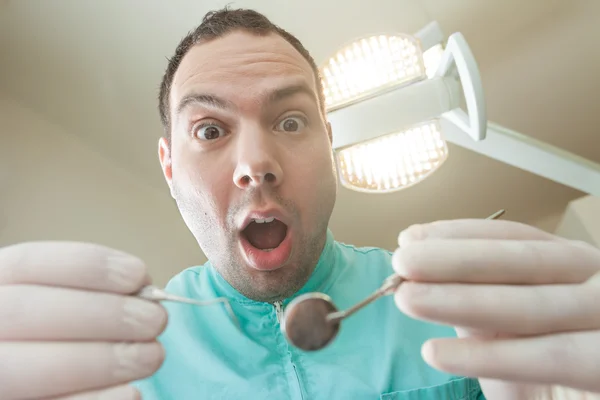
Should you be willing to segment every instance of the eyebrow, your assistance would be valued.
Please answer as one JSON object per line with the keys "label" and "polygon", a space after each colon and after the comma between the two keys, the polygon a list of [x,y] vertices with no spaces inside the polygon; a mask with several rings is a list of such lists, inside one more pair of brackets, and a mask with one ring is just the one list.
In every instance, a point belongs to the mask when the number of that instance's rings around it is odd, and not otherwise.
{"label": "eyebrow", "polygon": [[278,89],[270,93],[268,97],[268,103],[275,103],[300,94],[304,94],[309,96],[313,101],[318,102],[317,98],[314,91],[310,87],[303,83],[300,83]]}
{"label": "eyebrow", "polygon": [[[197,104],[224,110],[231,110],[236,108],[234,104],[231,102],[211,94],[191,93],[182,98],[176,109],[176,115],[181,114],[186,108],[192,104]],[[276,103],[295,96],[299,94],[304,94],[309,96],[313,101],[318,102],[318,100],[313,90],[304,83],[292,85],[274,90],[268,94],[267,104],[271,104]]]}
{"label": "eyebrow", "polygon": [[234,109],[235,107],[232,103],[217,96],[211,94],[207,94],[191,93],[182,98],[178,105],[176,109],[176,114],[180,114],[186,108],[192,104],[196,104],[208,106],[208,107],[226,110]]}

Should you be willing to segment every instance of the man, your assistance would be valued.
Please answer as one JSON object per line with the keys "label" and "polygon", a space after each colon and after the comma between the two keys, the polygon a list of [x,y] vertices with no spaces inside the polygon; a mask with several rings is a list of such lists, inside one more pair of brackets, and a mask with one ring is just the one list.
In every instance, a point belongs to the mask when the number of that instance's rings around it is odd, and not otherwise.
{"label": "man", "polygon": [[[240,325],[220,306],[200,308],[168,303],[169,323],[163,306],[130,295],[150,282],[141,259],[96,245],[76,243],[26,243],[0,250],[0,315],[12,323],[0,324],[0,398],[9,400],[27,398],[114,399],[196,399],[525,399],[584,398],[586,391],[600,391],[599,308],[600,251],[588,245],[567,241],[522,224],[481,220],[447,221],[409,228],[399,235],[399,249],[392,255],[380,249],[362,249],[337,243],[327,228],[336,197],[336,182],[331,150],[331,133],[326,117],[318,72],[311,57],[296,39],[253,10],[221,10],[207,15],[201,25],[181,42],[165,73],[160,95],[160,111],[166,134],[159,143],[159,155],[165,179],[184,219],[210,261],[206,265],[181,271],[166,287],[172,293],[200,299],[228,298]],[[289,344],[280,331],[280,317],[290,300],[303,293],[317,291],[329,294],[340,308],[346,308],[367,296],[395,271],[408,278],[393,297],[383,298],[345,321],[335,342],[319,352],[302,352]]]}

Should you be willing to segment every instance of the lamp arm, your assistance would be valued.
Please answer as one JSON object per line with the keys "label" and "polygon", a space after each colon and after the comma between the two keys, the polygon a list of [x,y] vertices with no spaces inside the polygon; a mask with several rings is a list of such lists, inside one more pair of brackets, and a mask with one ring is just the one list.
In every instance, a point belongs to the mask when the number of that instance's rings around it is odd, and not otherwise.
{"label": "lamp arm", "polygon": [[468,124],[468,116],[461,110],[453,110],[445,114],[440,120],[445,140],[491,158],[526,171],[591,195],[600,196],[600,165],[589,160],[559,148],[491,122],[487,125],[486,140],[476,141],[464,134],[463,124]]}

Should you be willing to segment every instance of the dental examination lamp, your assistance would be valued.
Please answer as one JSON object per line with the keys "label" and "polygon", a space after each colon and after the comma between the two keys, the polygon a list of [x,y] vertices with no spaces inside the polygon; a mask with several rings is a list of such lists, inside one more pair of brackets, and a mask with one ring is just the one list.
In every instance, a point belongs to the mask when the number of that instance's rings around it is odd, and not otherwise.
{"label": "dental examination lamp", "polygon": [[[341,184],[348,189],[369,193],[389,193],[407,188],[420,182],[440,168],[449,155],[447,141],[510,165],[592,195],[600,195],[600,165],[556,147],[488,121],[481,79],[476,61],[463,35],[459,33],[450,34],[444,49],[442,44],[444,37],[437,23],[433,22],[414,35],[399,34],[364,37],[343,47],[320,68],[329,120],[333,130],[333,147]],[[466,111],[461,108],[464,99]]]}

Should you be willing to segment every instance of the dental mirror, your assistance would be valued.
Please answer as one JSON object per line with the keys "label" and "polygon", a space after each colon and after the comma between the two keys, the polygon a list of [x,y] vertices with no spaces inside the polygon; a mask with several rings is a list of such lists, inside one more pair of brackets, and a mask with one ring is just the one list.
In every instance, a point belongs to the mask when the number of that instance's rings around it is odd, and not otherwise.
{"label": "dental mirror", "polygon": [[327,318],[329,315],[338,311],[331,298],[323,293],[310,293],[300,296],[291,301],[284,314],[284,319],[281,325],[281,328],[288,341],[303,350],[308,351],[318,350],[325,347],[336,337],[340,327],[339,321],[329,322]]}

